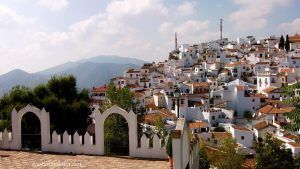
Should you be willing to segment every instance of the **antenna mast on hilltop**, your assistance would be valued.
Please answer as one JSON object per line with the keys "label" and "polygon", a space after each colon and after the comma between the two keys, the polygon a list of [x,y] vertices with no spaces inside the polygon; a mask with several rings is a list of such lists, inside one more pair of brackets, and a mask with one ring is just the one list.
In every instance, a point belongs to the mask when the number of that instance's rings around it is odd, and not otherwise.
{"label": "antenna mast on hilltop", "polygon": [[177,38],[177,32],[175,32],[175,51],[179,50],[178,49]]}
{"label": "antenna mast on hilltop", "polygon": [[223,19],[221,17],[220,22],[220,40],[222,40],[222,36],[223,26]]}

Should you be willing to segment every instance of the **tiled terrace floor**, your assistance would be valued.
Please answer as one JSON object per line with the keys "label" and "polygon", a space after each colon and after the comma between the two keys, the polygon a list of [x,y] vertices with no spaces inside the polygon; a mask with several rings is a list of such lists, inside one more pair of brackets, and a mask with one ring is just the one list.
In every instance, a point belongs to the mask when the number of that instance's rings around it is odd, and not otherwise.
{"label": "tiled terrace floor", "polygon": [[139,159],[127,157],[116,157],[100,156],[78,155],[70,155],[52,154],[48,154],[35,152],[13,151],[8,151],[0,150],[0,169],[18,169],[47,168],[77,168],[100,169],[155,169],[167,169],[169,164],[167,160],[159,160]]}

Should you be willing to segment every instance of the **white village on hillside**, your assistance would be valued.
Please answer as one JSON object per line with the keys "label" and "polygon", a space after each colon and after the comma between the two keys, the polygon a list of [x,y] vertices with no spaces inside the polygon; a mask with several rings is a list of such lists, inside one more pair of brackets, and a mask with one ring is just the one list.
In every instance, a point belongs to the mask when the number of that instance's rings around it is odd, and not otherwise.
{"label": "white village on hillside", "polygon": [[[237,144],[237,152],[252,156],[256,154],[252,143],[264,140],[267,132],[281,141],[285,148],[291,149],[293,156],[300,154],[299,131],[292,131],[285,128],[291,122],[288,116],[296,107],[291,103],[282,102],[290,97],[283,93],[284,87],[299,83],[300,77],[300,34],[289,35],[285,40],[279,37],[271,36],[260,40],[253,36],[238,39],[233,41],[222,37],[222,31],[220,39],[198,44],[177,44],[177,36],[175,32],[174,45],[174,50],[169,52],[169,58],[162,58],[161,62],[146,63],[138,69],[128,69],[120,77],[111,77],[111,82],[105,85],[92,87],[89,92],[92,99],[90,104],[93,109],[91,116],[93,120],[84,136],[76,133],[72,136],[65,132],[60,134],[55,131],[50,133],[49,113],[44,109],[39,109],[30,104],[21,110],[14,109],[12,113],[12,131],[6,130],[0,134],[0,149],[22,150],[21,129],[21,118],[27,112],[32,112],[37,115],[41,123],[41,150],[47,152],[67,153],[97,155],[105,155],[106,151],[104,147],[104,121],[112,113],[120,114],[127,121],[129,130],[129,145],[128,156],[135,157],[162,159],[167,159],[166,146],[166,141],[156,135],[149,138],[144,134],[138,137],[137,130],[137,115],[133,110],[145,107],[146,113],[142,123],[144,132],[148,129],[156,130],[157,116],[164,128],[172,136],[173,152],[172,167],[177,169],[186,168],[199,168],[198,144],[202,142],[211,150],[218,148],[224,138],[233,138]],[[126,87],[132,94],[136,107],[129,111],[124,110],[117,105],[101,112],[107,101],[107,92],[111,83],[119,90]],[[299,96],[300,90],[294,90],[294,96]]]}
{"label": "white village on hillside", "polygon": [[[128,69],[123,76],[111,78],[111,82],[119,88],[129,88],[138,104],[148,110],[143,124],[154,127],[155,117],[160,116],[167,130],[175,129],[178,118],[184,119],[188,124],[189,131],[206,144],[217,148],[222,138],[231,137],[237,141],[239,151],[249,154],[255,154],[253,147],[253,141],[263,140],[267,132],[283,142],[286,148],[290,149],[295,157],[300,151],[299,131],[292,132],[283,128],[291,122],[286,116],[296,108],[291,104],[285,104],[281,102],[288,98],[282,91],[282,87],[298,83],[300,79],[300,34],[290,35],[287,49],[280,47],[280,37],[271,36],[263,39],[256,39],[253,35],[233,41],[222,37],[218,40],[197,44],[182,44],[177,47],[177,37],[175,33],[175,49],[171,52],[168,60],[155,63],[146,63],[139,69]],[[92,88],[93,107],[101,107],[106,98],[107,85]],[[220,127],[225,128],[223,132],[213,130]],[[295,90],[295,96],[299,96],[299,90]]]}

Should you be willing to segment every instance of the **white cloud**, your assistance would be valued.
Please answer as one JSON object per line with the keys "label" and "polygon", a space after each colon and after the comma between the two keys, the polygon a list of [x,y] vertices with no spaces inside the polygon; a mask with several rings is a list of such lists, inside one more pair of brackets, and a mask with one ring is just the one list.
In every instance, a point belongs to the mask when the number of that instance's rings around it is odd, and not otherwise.
{"label": "white cloud", "polygon": [[39,0],[37,3],[38,5],[46,8],[52,11],[57,12],[55,11],[60,11],[68,7],[69,3],[69,0]]}
{"label": "white cloud", "polygon": [[235,29],[238,30],[242,31],[251,30],[256,30],[264,28],[267,25],[268,17],[272,12],[274,8],[278,6],[289,5],[294,0],[264,0],[263,2],[260,0],[233,0],[235,4],[239,5],[242,7],[237,12],[231,13],[229,17],[231,21],[235,22]]}
{"label": "white cloud", "polygon": [[161,0],[114,0],[106,7],[106,9],[109,19],[119,19],[128,16],[133,15],[137,15],[142,13],[143,12],[152,11],[157,12],[161,14],[166,14],[168,13],[168,9],[166,8]]}
{"label": "white cloud", "polygon": [[32,22],[36,21],[32,18],[26,17],[17,13],[16,11],[6,6],[0,4],[0,29],[3,28],[11,28],[22,25],[30,23],[34,23]]}
{"label": "white cloud", "polygon": [[[68,30],[64,31],[50,32],[43,31],[35,32],[26,36],[23,48],[23,52],[15,52],[23,55],[26,59],[22,62],[20,62],[22,66],[27,65],[26,70],[33,67],[28,66],[29,63],[34,61],[36,63],[35,69],[41,70],[52,65],[60,64],[64,62],[77,60],[88,57],[96,56],[100,54],[114,54],[122,56],[127,56],[140,58],[148,60],[154,60],[162,56],[163,53],[168,53],[164,48],[160,48],[156,42],[147,35],[145,35],[145,30],[141,30],[139,27],[146,23],[151,23],[150,28],[144,28],[154,30],[157,28],[156,22],[151,22],[146,19],[154,19],[154,17],[160,17],[167,15],[168,8],[164,5],[162,0],[145,1],[135,0],[120,0],[109,3],[104,13],[99,13],[77,22],[69,26]],[[127,22],[134,18],[134,22],[140,24],[136,25]],[[4,49],[8,54],[8,48]],[[121,10],[115,10],[119,8]]]}
{"label": "white cloud", "polygon": [[[163,0],[114,0],[109,2],[103,11],[81,20],[70,25],[62,30],[51,31],[43,29],[43,25],[28,32],[19,34],[20,36],[14,35],[19,43],[7,43],[8,39],[0,40],[0,46],[1,60],[5,60],[0,65],[0,74],[15,67],[31,72],[43,69],[69,61],[73,61],[103,54],[112,54],[133,57],[151,61],[160,61],[168,57],[168,52],[174,48],[174,32],[178,32],[178,37],[179,43],[199,43],[202,41],[210,40],[218,37],[218,33],[209,30],[209,21],[193,20],[185,20],[186,18],[179,15],[173,15],[171,10],[176,10],[177,6],[166,6]],[[11,59],[3,59],[4,56]]]}
{"label": "white cloud", "polygon": [[299,30],[300,26],[300,18],[298,18],[294,19],[292,22],[288,22],[282,23],[277,27],[280,29],[287,31],[291,33],[300,33],[300,28]]}
{"label": "white cloud", "polygon": [[195,13],[196,12],[195,8],[196,4],[195,2],[185,1],[184,2],[180,4],[177,8],[177,12],[181,15],[191,15]]}

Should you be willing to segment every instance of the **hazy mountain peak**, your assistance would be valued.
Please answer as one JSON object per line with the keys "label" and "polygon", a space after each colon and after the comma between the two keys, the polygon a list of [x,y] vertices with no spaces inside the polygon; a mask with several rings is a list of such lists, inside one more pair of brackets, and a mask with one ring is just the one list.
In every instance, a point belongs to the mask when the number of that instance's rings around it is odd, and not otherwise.
{"label": "hazy mountain peak", "polygon": [[44,83],[48,81],[52,75],[59,75],[70,74],[74,75],[77,79],[77,83],[79,88],[89,88],[94,86],[101,85],[108,83],[111,78],[122,75],[124,71],[130,68],[138,68],[145,62],[138,59],[122,57],[111,55],[103,55],[99,56],[74,62],[67,62],[61,65],[55,66],[39,72],[33,73],[28,73],[20,69],[15,69],[7,73],[0,76],[0,94],[1,96],[4,92],[8,92],[13,86],[18,85],[24,85],[29,87],[33,87],[40,83]]}

